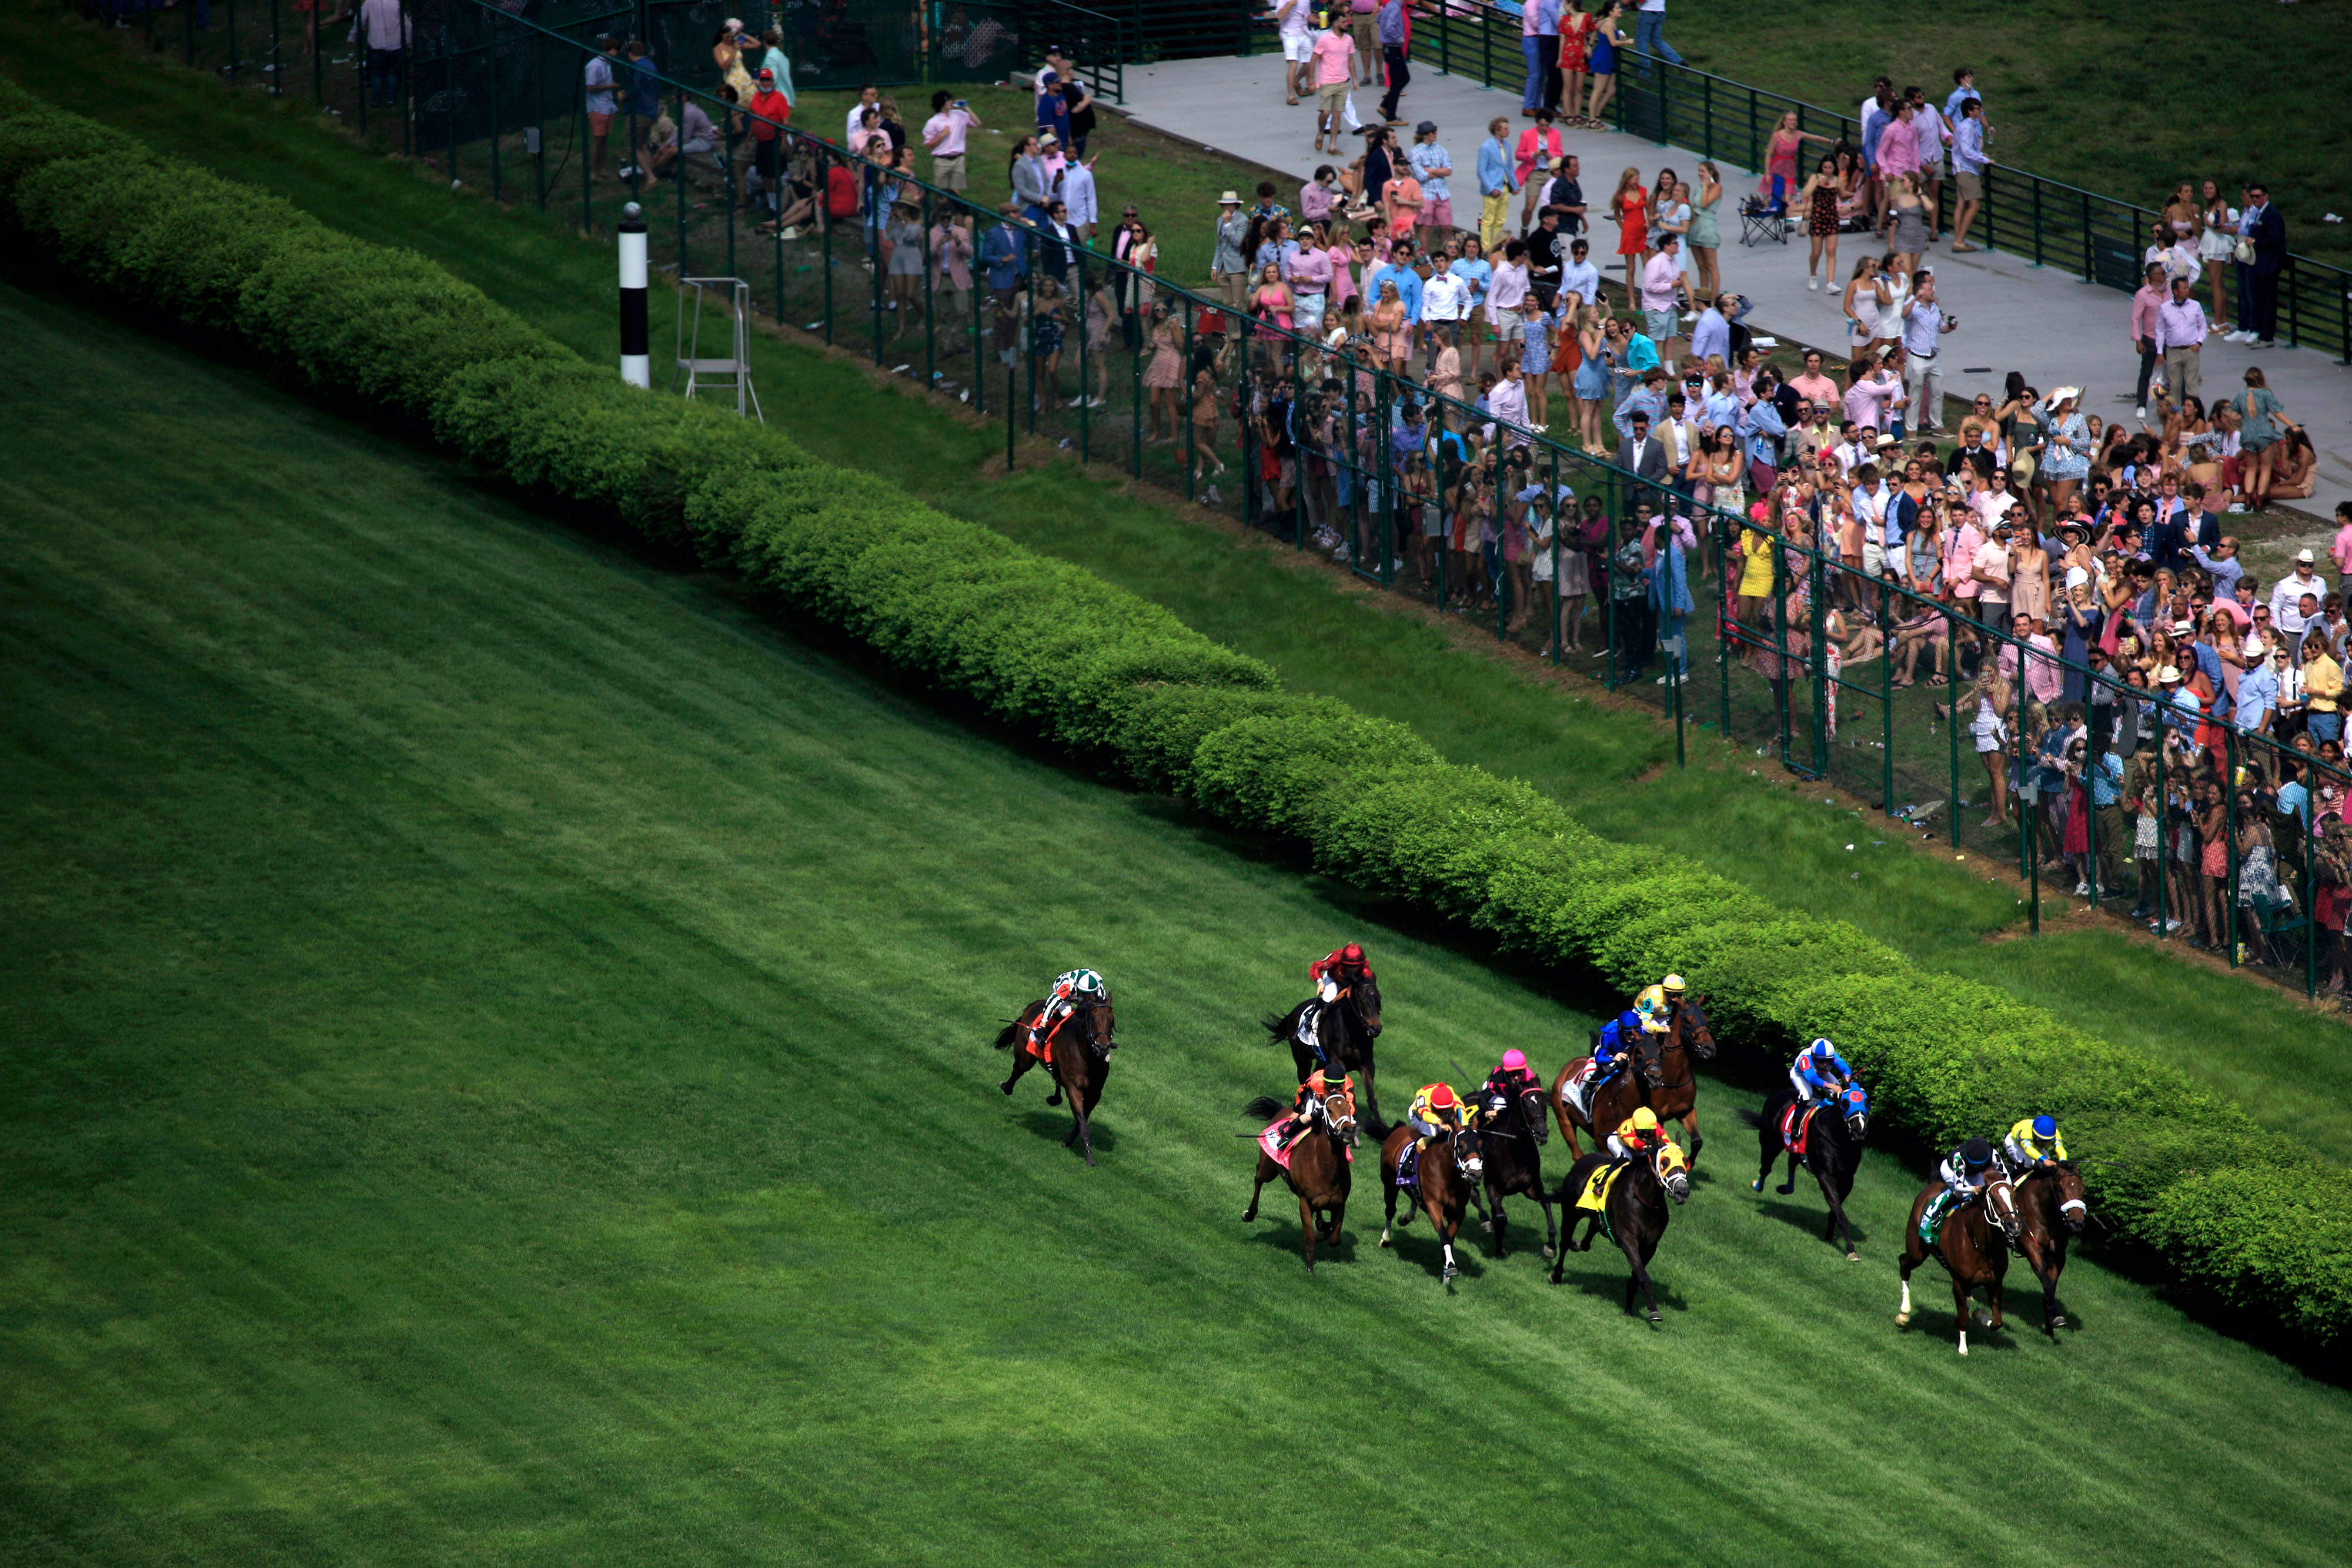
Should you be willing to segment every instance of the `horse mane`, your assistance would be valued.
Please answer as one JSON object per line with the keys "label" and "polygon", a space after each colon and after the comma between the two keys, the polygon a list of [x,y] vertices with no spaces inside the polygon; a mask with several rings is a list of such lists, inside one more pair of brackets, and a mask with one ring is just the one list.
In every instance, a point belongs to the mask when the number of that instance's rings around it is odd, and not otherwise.
{"label": "horse mane", "polygon": [[1274,1095],[1261,1094],[1249,1101],[1243,1109],[1244,1114],[1259,1120],[1267,1120],[1288,1112],[1292,1107]]}

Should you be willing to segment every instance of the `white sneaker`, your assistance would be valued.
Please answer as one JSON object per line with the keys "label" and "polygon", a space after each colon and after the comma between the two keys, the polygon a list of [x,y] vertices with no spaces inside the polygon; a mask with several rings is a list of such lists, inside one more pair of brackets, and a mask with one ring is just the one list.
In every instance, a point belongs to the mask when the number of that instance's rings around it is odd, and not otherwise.
{"label": "white sneaker", "polygon": [[2089,897],[2092,894],[2088,883],[2079,883],[2074,892],[2074,896],[2080,898]]}
{"label": "white sneaker", "polygon": [[2147,419],[2147,412],[2145,405],[2140,405],[2135,409],[2135,418],[2143,422]]}
{"label": "white sneaker", "polygon": [[1809,275],[1808,283],[1808,291],[1818,291],[1821,287],[1819,278]]}

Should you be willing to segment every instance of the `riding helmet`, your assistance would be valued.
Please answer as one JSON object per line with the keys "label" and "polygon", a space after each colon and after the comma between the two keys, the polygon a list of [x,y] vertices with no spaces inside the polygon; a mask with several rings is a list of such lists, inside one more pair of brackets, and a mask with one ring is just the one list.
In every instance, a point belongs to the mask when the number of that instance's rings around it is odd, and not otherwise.
{"label": "riding helmet", "polygon": [[1678,995],[1685,990],[1686,983],[1682,976],[1671,973],[1664,977],[1661,984],[1664,991],[1671,995]]}
{"label": "riding helmet", "polygon": [[2032,1130],[2036,1138],[2046,1139],[2054,1138],[2057,1133],[2057,1124],[2053,1117],[2047,1114],[2035,1116],[2032,1124]]}
{"label": "riding helmet", "polygon": [[1812,1040],[1809,1048],[1810,1054],[1817,1058],[1825,1059],[1832,1057],[1835,1054],[1835,1048],[1827,1037],[1819,1037]]}
{"label": "riding helmet", "polygon": [[1649,1106],[1640,1106],[1633,1112],[1631,1119],[1637,1131],[1646,1132],[1657,1130],[1660,1124],[1655,1113]]}
{"label": "riding helmet", "polygon": [[1517,1071],[1527,1070],[1527,1060],[1523,1052],[1515,1048],[1506,1051],[1501,1060],[1501,1066],[1505,1071]]}
{"label": "riding helmet", "polygon": [[1344,946],[1340,954],[1342,963],[1349,965],[1360,965],[1363,963],[1365,956],[1361,946],[1352,942]]}
{"label": "riding helmet", "polygon": [[1431,1087],[1429,1103],[1433,1109],[1452,1109],[1459,1103],[1449,1084],[1441,1082]]}
{"label": "riding helmet", "polygon": [[1990,1144],[1982,1138],[1971,1138],[1963,1144],[1959,1151],[1963,1166],[1972,1168],[1988,1166],[1992,1163],[1993,1151]]}

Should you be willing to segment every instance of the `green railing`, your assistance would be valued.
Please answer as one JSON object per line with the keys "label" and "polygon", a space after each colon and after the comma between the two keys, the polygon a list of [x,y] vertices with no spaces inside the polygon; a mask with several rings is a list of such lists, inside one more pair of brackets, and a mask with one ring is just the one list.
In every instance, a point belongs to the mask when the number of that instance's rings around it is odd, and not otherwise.
{"label": "green railing", "polygon": [[[1156,483],[1285,543],[1344,560],[1357,575],[1486,626],[1495,637],[1656,705],[1685,762],[1691,741],[1745,748],[1872,803],[1853,826],[1858,850],[1917,832],[2020,869],[2038,929],[2042,862],[2066,846],[2044,800],[2010,825],[1977,824],[1990,783],[1957,700],[1960,686],[1896,685],[1895,663],[1855,632],[1895,633],[1930,674],[2003,656],[2111,693],[2123,712],[2147,695],[1960,618],[1936,599],[1847,568],[1800,514],[1784,531],[1679,483],[1646,486],[1606,458],[1533,428],[1483,436],[1486,413],[1338,349],[1024,224],[1003,230],[1023,264],[996,287],[976,259],[969,288],[956,285],[961,252],[986,254],[994,206],[877,169],[825,138],[781,126],[776,166],[820,198],[789,239],[741,190],[755,152],[749,124],[705,89],[659,78],[667,116],[698,105],[723,134],[668,183],[586,176],[582,74],[600,17],[563,31],[518,20],[483,0],[459,0],[441,53],[411,68],[372,127],[491,199],[572,214],[584,234],[611,236],[628,202],[641,203],[656,275],[746,278],[763,313],[1004,423],[1006,468],[1061,453]],[[2213,904],[2210,943],[2317,988],[2311,855],[2281,852],[2288,904]],[[2231,730],[2201,755],[2158,749],[2153,778],[2163,843],[2173,845],[2181,792],[2249,767],[2352,784],[2351,775]],[[1689,522],[1686,614],[1660,617],[1636,522],[1645,498]],[[1453,550],[1456,486],[1491,474],[1498,497],[1533,497],[1523,524],[1507,505]],[[2202,871],[2155,889],[2160,915],[2208,909]],[[2132,851],[2113,812],[2087,818],[2096,853],[2129,868]],[[1743,540],[1771,557],[1769,591],[1738,601]],[[2049,720],[2018,681],[2002,720],[2031,742]],[[613,168],[652,162],[625,115],[614,123]],[[915,220],[895,227],[874,220],[882,193],[910,204]],[[2241,835],[2228,831],[2228,889],[2239,887]],[[1079,312],[1066,316],[1047,277],[1065,281]],[[1679,652],[1686,680],[1652,673]],[[835,218],[822,198],[839,186],[846,201]],[[911,246],[920,265],[891,265]]]}
{"label": "green railing", "polygon": [[[1769,137],[1784,113],[1796,113],[1801,130],[1861,145],[1861,127],[1853,116],[1629,50],[1614,97],[1602,111],[1617,130],[1761,172]],[[2139,257],[2159,211],[1995,162],[1983,175],[1984,206],[1969,235],[1973,241],[2128,292],[2140,285]],[[1519,12],[1481,0],[1417,0],[1413,6],[1414,59],[1492,88],[1518,92],[1525,79]],[[2278,338],[2352,362],[2352,271],[2290,253],[2278,277]],[[2243,276],[2233,267],[2223,269],[2227,296],[2234,313]]]}

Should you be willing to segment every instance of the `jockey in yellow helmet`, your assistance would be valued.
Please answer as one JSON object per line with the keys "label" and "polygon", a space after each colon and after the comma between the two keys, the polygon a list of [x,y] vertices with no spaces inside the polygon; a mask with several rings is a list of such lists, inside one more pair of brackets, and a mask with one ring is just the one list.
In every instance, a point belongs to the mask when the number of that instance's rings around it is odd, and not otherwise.
{"label": "jockey in yellow helmet", "polygon": [[1606,1141],[1608,1151],[1621,1165],[1639,1155],[1654,1151],[1668,1142],[1668,1137],[1654,1111],[1649,1106],[1640,1106],[1622,1121]]}
{"label": "jockey in yellow helmet", "polygon": [[1685,993],[1686,987],[1683,976],[1670,973],[1660,982],[1642,990],[1634,1000],[1633,1009],[1643,1019],[1646,1032],[1655,1034],[1667,1032],[1674,1009]]}

